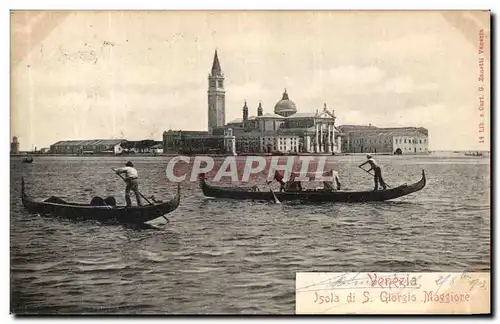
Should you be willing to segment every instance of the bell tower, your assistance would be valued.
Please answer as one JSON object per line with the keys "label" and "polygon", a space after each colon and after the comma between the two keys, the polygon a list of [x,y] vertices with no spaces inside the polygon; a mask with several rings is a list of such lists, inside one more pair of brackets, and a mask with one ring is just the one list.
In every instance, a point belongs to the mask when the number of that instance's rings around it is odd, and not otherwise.
{"label": "bell tower", "polygon": [[224,76],[221,69],[218,57],[217,50],[215,50],[215,53],[212,67],[211,72],[208,77],[208,128],[209,134],[212,134],[213,128],[225,126],[225,103]]}

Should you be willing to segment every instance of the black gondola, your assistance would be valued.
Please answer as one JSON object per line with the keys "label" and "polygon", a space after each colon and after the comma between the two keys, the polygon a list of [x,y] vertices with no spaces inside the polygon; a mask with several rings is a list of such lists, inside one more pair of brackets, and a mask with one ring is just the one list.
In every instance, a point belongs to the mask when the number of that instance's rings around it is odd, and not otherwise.
{"label": "black gondola", "polygon": [[43,201],[38,201],[27,196],[25,189],[24,179],[22,179],[22,202],[24,206],[31,213],[36,213],[44,215],[51,215],[75,219],[88,220],[97,220],[103,222],[113,222],[135,224],[147,222],[167,214],[177,209],[180,203],[180,184],[178,184],[176,195],[172,200],[165,202],[155,202],[151,204],[142,206],[134,206],[130,207],[109,205],[105,204],[98,206],[92,204],[70,203],[58,197],[52,197]]}
{"label": "black gondola", "polygon": [[384,201],[397,198],[422,190],[426,184],[425,170],[422,170],[422,178],[417,182],[409,185],[405,184],[392,188],[384,190],[370,191],[333,191],[315,190],[275,192],[267,191],[257,191],[253,188],[228,188],[215,186],[208,184],[203,173],[199,177],[199,184],[205,196],[213,198],[241,199],[262,200],[275,200],[275,196],[280,201],[285,201],[302,200],[308,202],[359,202]]}

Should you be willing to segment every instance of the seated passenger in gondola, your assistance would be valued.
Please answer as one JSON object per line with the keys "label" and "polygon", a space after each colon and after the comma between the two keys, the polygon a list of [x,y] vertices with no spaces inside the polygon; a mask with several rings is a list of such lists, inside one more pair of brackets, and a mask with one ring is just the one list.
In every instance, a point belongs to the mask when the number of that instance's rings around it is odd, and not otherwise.
{"label": "seated passenger in gondola", "polygon": [[341,190],[341,184],[339,180],[338,172],[333,170],[331,170],[327,172],[326,176],[331,177],[333,177],[332,181],[325,181],[323,182],[324,186],[323,190],[326,191],[332,191]]}
{"label": "seated passenger in gondola", "polygon": [[280,192],[284,191],[285,189],[286,184],[283,177],[278,170],[276,170],[274,176],[273,180],[265,182],[268,186],[274,180],[275,180],[280,183]]}
{"label": "seated passenger in gondola", "polygon": [[296,177],[297,179],[297,174],[293,173],[292,174],[290,180],[286,183],[285,190],[286,191],[302,191],[302,186],[300,181],[295,181]]}

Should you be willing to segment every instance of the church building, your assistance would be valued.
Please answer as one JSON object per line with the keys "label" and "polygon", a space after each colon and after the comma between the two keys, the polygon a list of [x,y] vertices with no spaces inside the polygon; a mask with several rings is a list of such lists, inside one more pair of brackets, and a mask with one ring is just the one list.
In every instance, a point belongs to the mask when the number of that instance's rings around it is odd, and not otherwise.
{"label": "church building", "polygon": [[170,130],[163,133],[164,152],[240,154],[241,153],[280,153],[284,154],[317,153],[331,154],[341,152],[341,141],[335,123],[335,114],[333,110],[328,110],[326,105],[319,111],[308,113],[298,113],[296,104],[290,99],[286,88],[281,98],[275,105],[273,112],[264,113],[263,103],[259,102],[256,116],[249,116],[249,107],[245,100],[242,111],[242,118],[226,124],[225,89],[224,83],[225,79],[219,60],[217,51],[215,51],[212,68],[208,77],[208,132],[176,131]]}
{"label": "church building", "polygon": [[317,109],[316,112],[306,113],[298,113],[296,105],[289,97],[286,88],[281,99],[275,104],[273,113],[265,113],[261,101],[257,109],[257,116],[248,116],[248,102],[243,103],[242,118],[229,122],[226,126],[232,129],[236,139],[236,148],[237,152],[292,153],[321,153],[330,154],[340,152],[341,141],[335,126],[335,115],[333,110],[329,112],[326,103],[321,111]]}

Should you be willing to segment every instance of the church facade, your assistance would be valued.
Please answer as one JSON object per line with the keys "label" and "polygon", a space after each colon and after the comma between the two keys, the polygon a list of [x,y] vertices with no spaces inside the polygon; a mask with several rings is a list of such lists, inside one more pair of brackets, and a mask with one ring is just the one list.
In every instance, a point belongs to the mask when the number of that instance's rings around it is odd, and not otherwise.
{"label": "church facade", "polygon": [[298,113],[295,103],[290,98],[285,88],[281,99],[275,104],[273,113],[264,113],[263,103],[259,103],[256,116],[248,116],[248,105],[245,101],[242,111],[242,118],[229,122],[226,126],[231,128],[236,138],[236,150],[240,152],[265,153],[321,153],[330,154],[340,152],[341,141],[336,128],[334,111],[327,110],[326,103],[321,111],[317,110],[313,113]]}

